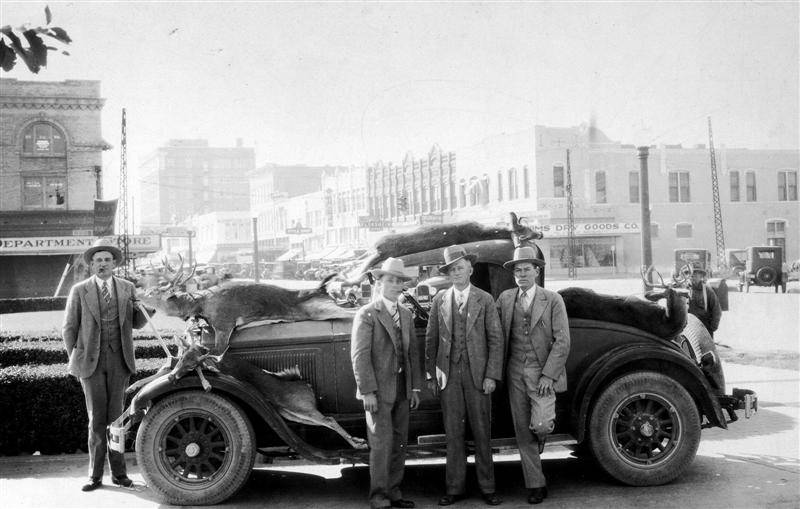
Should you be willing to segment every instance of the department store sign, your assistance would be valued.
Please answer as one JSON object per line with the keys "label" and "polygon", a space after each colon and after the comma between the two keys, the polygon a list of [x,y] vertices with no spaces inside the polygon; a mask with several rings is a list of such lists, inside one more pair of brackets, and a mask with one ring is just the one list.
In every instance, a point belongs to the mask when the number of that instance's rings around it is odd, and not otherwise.
{"label": "department store sign", "polygon": [[[97,237],[91,236],[74,236],[60,237],[24,237],[0,238],[0,255],[27,255],[68,254],[81,253],[93,245]],[[128,248],[129,252],[146,253],[157,252],[160,248],[160,237],[156,235],[128,235]],[[122,236],[109,236],[102,238],[106,243],[120,248],[124,245]]]}
{"label": "department store sign", "polygon": [[[611,236],[625,234],[636,234],[640,233],[638,222],[581,222],[574,224],[574,236]],[[545,238],[567,237],[569,229],[567,223],[540,224],[536,229],[542,232]]]}

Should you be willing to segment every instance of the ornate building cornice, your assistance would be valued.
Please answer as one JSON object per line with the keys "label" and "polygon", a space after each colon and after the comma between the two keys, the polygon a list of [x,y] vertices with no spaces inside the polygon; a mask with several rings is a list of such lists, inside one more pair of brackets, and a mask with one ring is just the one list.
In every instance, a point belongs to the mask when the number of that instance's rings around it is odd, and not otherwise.
{"label": "ornate building cornice", "polygon": [[7,109],[46,110],[101,110],[105,102],[105,99],[99,98],[83,98],[39,97],[35,98],[21,97],[13,97],[5,96],[0,98],[0,108]]}

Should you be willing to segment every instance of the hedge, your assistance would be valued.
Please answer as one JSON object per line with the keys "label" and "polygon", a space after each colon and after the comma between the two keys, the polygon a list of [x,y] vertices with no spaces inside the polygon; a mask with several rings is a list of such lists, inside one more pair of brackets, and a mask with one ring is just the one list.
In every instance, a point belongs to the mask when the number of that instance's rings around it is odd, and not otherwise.
{"label": "hedge", "polygon": [[[33,341],[21,340],[0,342],[0,367],[19,365],[26,365],[67,363],[68,359],[62,340],[54,341],[48,339],[43,341]],[[141,338],[134,341],[135,355],[137,359],[162,358],[167,357],[160,342],[156,339]],[[170,339],[166,339],[168,348],[173,356],[177,354],[177,344]]]}
{"label": "hedge", "polygon": [[67,296],[60,297],[47,297],[0,299],[0,314],[9,313],[35,312],[42,311],[47,311],[64,310],[66,307]]}
{"label": "hedge", "polygon": [[[14,455],[38,451],[44,454],[74,453],[79,450],[86,452],[88,420],[83,393],[79,381],[67,373],[67,367],[64,363],[34,366],[12,366],[0,368],[0,442],[0,455]],[[137,364],[137,373],[131,377],[131,383],[154,373],[164,364],[164,359],[138,359]]]}
{"label": "hedge", "polygon": [[[0,331],[0,344],[7,342],[20,341],[28,342],[51,341],[61,342],[62,338],[59,331],[54,331],[50,332],[39,332],[33,333],[25,331]],[[158,338],[151,333],[133,330],[133,338],[135,341],[142,340],[155,340]],[[170,330],[165,331],[160,331],[163,337],[168,343],[172,341],[173,336],[183,334]]]}

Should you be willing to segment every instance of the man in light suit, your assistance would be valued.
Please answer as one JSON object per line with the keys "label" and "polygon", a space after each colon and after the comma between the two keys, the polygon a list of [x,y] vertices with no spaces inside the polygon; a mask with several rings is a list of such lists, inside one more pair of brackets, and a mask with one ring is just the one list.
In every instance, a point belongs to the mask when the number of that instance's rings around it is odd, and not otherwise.
{"label": "man in light suit", "polygon": [[83,254],[93,276],[73,286],[67,302],[62,333],[69,359],[68,372],[79,379],[84,393],[89,421],[88,429],[89,469],[90,482],[82,487],[82,491],[92,491],[101,486],[106,455],[110,466],[112,483],[124,487],[130,487],[134,484],[127,476],[124,455],[107,447],[107,428],[123,411],[125,392],[130,376],[136,370],[131,329],[145,326],[146,318],[137,307],[134,284],[113,276],[112,271],[123,259],[120,250],[113,246],[105,245],[99,240]]}
{"label": "man in light suit", "polygon": [[363,401],[366,417],[370,457],[370,485],[369,501],[372,508],[389,507],[414,508],[414,502],[403,499],[400,487],[404,473],[409,417],[409,409],[416,409],[419,404],[419,394],[422,388],[422,367],[419,363],[413,333],[414,327],[411,312],[397,303],[405,281],[411,279],[405,275],[402,259],[388,258],[381,267],[370,272],[378,281],[379,295],[357,312],[353,325],[351,341],[351,357],[357,388],[357,397]]}
{"label": "man in light suit", "polygon": [[528,503],[540,504],[547,495],[546,481],[542,471],[540,455],[543,450],[547,435],[554,429],[556,393],[566,391],[566,378],[565,365],[570,347],[569,325],[565,305],[560,294],[535,285],[541,269],[545,264],[533,247],[520,247],[515,250],[512,260],[504,264],[505,268],[513,271],[518,288],[506,290],[498,297],[497,306],[502,324],[508,358],[506,370],[510,404],[516,437],[520,453],[526,487],[529,491]]}
{"label": "man in light suit", "polygon": [[493,299],[490,294],[470,284],[470,277],[477,257],[466,252],[462,246],[449,246],[443,252],[445,263],[439,270],[448,276],[454,286],[434,296],[426,333],[426,369],[431,390],[440,391],[447,445],[446,474],[446,493],[439,501],[439,505],[450,505],[465,496],[467,456],[465,446],[465,424],[468,418],[475,445],[476,468],[479,488],[486,504],[497,505],[502,502],[496,494],[491,445],[491,394],[502,377],[503,352],[504,344],[499,320]]}

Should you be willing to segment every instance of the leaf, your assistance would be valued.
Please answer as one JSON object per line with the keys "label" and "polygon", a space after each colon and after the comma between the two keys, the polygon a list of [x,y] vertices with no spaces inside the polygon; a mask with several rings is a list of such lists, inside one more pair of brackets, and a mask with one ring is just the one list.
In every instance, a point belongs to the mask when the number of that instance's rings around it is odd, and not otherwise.
{"label": "leaf", "polygon": [[45,8],[46,24],[50,24],[52,20],[52,17],[51,12],[48,5]]}
{"label": "leaf", "polygon": [[4,40],[0,40],[0,67],[4,71],[8,72],[12,70],[16,63],[16,54],[12,48],[6,45]]}
{"label": "leaf", "polygon": [[67,33],[63,28],[59,27],[50,27],[50,31],[49,31],[48,35],[60,41],[68,44],[72,42],[71,38],[69,37]]}
{"label": "leaf", "polygon": [[37,69],[35,70],[29,66],[34,73],[38,72],[39,67],[46,67],[47,63],[47,49],[41,38],[37,34],[35,30],[30,29],[23,32],[23,35],[26,39],[29,45],[31,61]]}

